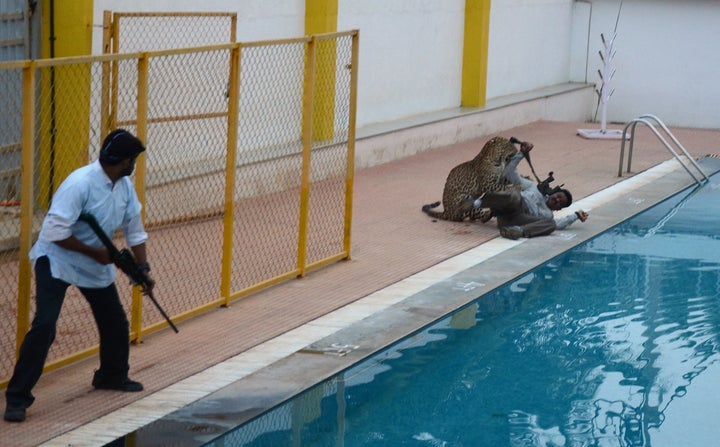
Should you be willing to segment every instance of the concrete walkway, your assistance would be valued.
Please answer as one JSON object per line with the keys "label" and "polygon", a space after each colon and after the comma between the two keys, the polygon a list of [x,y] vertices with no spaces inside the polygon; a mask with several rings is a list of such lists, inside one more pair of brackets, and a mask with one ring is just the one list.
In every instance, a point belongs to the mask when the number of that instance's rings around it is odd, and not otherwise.
{"label": "concrete walkway", "polygon": [[[335,310],[496,238],[498,232],[493,224],[435,222],[420,212],[420,206],[440,199],[446,175],[453,166],[472,158],[492,134],[477,140],[433,150],[397,161],[358,171],[355,182],[352,259],[325,268],[302,279],[289,281],[241,300],[229,308],[215,311],[182,323],[177,335],[168,330],[147,337],[143,344],[131,348],[131,376],[145,384],[145,392],[131,395],[92,390],[90,382],[97,358],[44,375],[35,391],[37,402],[28,410],[28,419],[22,424],[0,423],[0,438],[3,446],[28,446],[37,445],[105,417],[130,404],[141,405],[145,398],[262,344]],[[498,133],[506,137],[514,136],[534,143],[533,160],[538,176],[553,170],[556,179],[573,192],[576,201],[609,187],[625,179],[617,177],[620,143],[616,140],[585,140],[575,135],[577,129],[590,127],[584,123],[537,122]],[[632,167],[635,174],[672,158],[649,131],[638,129]],[[672,129],[680,141],[696,157],[720,152],[720,130]],[[71,443],[61,437],[47,445],[102,445],[95,437]],[[227,377],[212,379],[208,376],[206,391],[197,391],[199,398],[223,385]],[[137,428],[137,422],[127,420],[127,433]]]}

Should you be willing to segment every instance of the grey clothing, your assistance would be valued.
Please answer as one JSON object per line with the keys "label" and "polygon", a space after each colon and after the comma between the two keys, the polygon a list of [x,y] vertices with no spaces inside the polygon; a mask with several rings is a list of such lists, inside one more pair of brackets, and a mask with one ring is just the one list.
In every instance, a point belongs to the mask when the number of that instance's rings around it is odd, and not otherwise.
{"label": "grey clothing", "polygon": [[550,234],[557,229],[563,229],[579,219],[575,213],[555,220],[552,210],[546,205],[547,197],[540,192],[534,182],[521,176],[517,173],[517,167],[524,155],[518,151],[510,160],[506,166],[504,172],[505,178],[517,188],[499,192],[488,192],[481,199],[479,205],[484,208],[491,208],[497,219],[497,227],[518,226],[522,228],[524,237],[532,237]]}

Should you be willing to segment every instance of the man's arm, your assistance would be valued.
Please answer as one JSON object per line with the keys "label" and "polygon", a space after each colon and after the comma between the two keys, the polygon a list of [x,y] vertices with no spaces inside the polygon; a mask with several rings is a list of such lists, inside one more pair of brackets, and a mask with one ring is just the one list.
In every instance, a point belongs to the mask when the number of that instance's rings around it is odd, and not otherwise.
{"label": "man's arm", "polygon": [[138,245],[130,247],[132,251],[136,261],[139,265],[142,264],[147,264],[147,252],[146,245],[147,244],[143,243]]}
{"label": "man's arm", "polygon": [[153,289],[155,282],[150,275],[150,266],[148,262],[146,241],[148,236],[144,229],[141,216],[139,214],[129,220],[127,224],[122,226],[128,244],[133,254],[138,270],[141,270],[146,280],[143,284],[143,288],[146,293]]}
{"label": "man's arm", "polygon": [[144,242],[140,244],[130,247],[136,261],[137,267],[142,273],[146,280],[142,283],[144,293],[146,293],[150,291],[154,288],[155,282],[149,274],[150,270],[150,266],[147,260],[147,252],[146,245]]}
{"label": "man's arm", "polygon": [[555,219],[556,225],[556,230],[561,230],[567,227],[579,219],[582,223],[586,221],[589,215],[583,210],[579,210],[574,213],[570,215],[557,219]]}
{"label": "man's arm", "polygon": [[87,256],[104,265],[111,264],[112,260],[107,249],[103,247],[94,247],[86,244],[73,236],[71,228],[72,223],[68,220],[55,214],[49,213],[44,221],[42,231],[45,238],[50,241],[67,250],[77,252]]}
{"label": "man's arm", "polygon": [[85,255],[93,259],[99,263],[105,265],[113,263],[108,250],[103,247],[93,247],[83,243],[73,235],[63,240],[53,241],[54,243],[67,250],[77,252]]}
{"label": "man's arm", "polygon": [[522,150],[511,157],[504,169],[504,175],[507,181],[513,184],[519,186],[523,191],[531,187],[535,187],[535,183],[519,175],[517,171],[517,167],[520,162],[524,157]]}

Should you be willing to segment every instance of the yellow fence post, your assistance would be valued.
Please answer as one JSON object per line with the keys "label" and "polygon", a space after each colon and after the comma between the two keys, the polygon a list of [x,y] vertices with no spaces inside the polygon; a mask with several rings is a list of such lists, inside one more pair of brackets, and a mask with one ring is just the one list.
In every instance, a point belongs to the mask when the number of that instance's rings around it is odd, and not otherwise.
{"label": "yellow fence post", "polygon": [[31,266],[29,255],[32,243],[33,216],[34,210],[34,156],[35,104],[35,79],[36,67],[34,62],[29,62],[23,67],[22,118],[21,208],[19,260],[18,297],[18,307],[16,341],[16,358],[19,353],[20,346],[29,328],[29,321],[31,286]]}
{"label": "yellow fence post", "polygon": [[[118,93],[119,87],[118,83],[119,71],[119,61],[115,60],[112,63],[110,71],[109,102],[108,120],[106,124],[108,132],[115,129],[117,126],[118,116]],[[119,50],[120,17],[117,13],[113,13],[110,31],[111,54],[118,54]]]}
{"label": "yellow fence post", "polygon": [[[101,103],[100,112],[101,116],[99,137],[101,143],[106,135],[111,131],[110,122],[111,122],[110,113],[111,107],[110,102],[111,63],[105,60],[102,64],[101,93]],[[103,16],[103,46],[102,48],[103,54],[110,54],[113,35],[113,30],[112,13],[109,11],[104,11]]]}
{"label": "yellow fence post", "polygon": [[352,215],[352,208],[354,181],[354,160],[356,129],[357,86],[357,81],[359,65],[359,30],[354,30],[356,31],[352,34],[350,91],[349,98],[348,142],[348,148],[346,174],[345,207],[344,215],[345,217],[344,226],[343,249],[345,253],[345,259],[350,259],[351,255],[351,237]]}
{"label": "yellow fence post", "polygon": [[309,208],[309,181],[311,152],[313,137],[313,117],[315,73],[316,39],[313,35],[306,45],[305,70],[302,121],[302,141],[303,147],[299,222],[298,253],[297,266],[299,270],[299,277],[303,277],[306,271],[307,235]]}
{"label": "yellow fence post", "polygon": [[[147,146],[148,90],[148,54],[144,52],[138,60],[137,103],[137,137]],[[142,341],[142,297],[141,286],[137,285],[132,288],[131,313],[131,334],[134,332],[133,343],[138,344]],[[142,205],[142,219],[145,223],[146,213],[146,206],[147,202],[145,185],[146,181],[146,160],[147,154],[143,153],[138,157],[135,174],[135,187],[139,199]]]}
{"label": "yellow fence post", "polygon": [[224,300],[224,306],[229,306],[231,291],[233,238],[235,178],[238,135],[239,91],[241,45],[237,44],[231,51],[228,101],[226,174],[225,185],[225,203],[224,208],[221,283],[221,296]]}
{"label": "yellow fence post", "polygon": [[[2,70],[16,69],[14,76],[22,78],[22,118],[20,186],[21,202],[17,259],[11,259],[17,284],[9,299],[18,307],[16,333],[6,337],[8,358],[14,357],[30,325],[32,314],[32,273],[29,252],[51,190],[44,173],[49,170],[49,130],[55,127],[49,105],[53,96],[48,82],[54,69],[63,102],[55,117],[61,131],[79,120],[86,121],[91,132],[68,145],[57,162],[73,165],[79,160],[70,154],[97,155],[95,140],[104,126],[126,126],[151,148],[137,160],[136,187],[143,209],[143,222],[161,236],[179,238],[180,257],[167,258],[169,251],[157,246],[149,256],[168,265],[167,273],[200,280],[203,295],[182,285],[168,283],[176,322],[291,278],[302,277],[315,268],[349,257],[351,223],[358,60],[357,30],[274,41],[227,43],[203,47],[8,63],[1,63]],[[324,41],[341,38],[335,45],[342,54],[342,65],[334,68],[338,83],[335,108],[338,122],[349,141],[335,141],[330,146],[317,141],[318,97],[326,72],[321,58],[328,48]],[[166,324],[161,321],[149,324],[152,308],[146,313],[146,302],[136,287],[131,293],[124,281],[118,282],[131,326],[130,340],[134,345]],[[98,348],[89,332],[80,330],[63,337],[46,365],[47,372],[97,353]],[[277,225],[239,228],[236,215],[240,200],[255,212],[264,212],[262,201],[290,191],[296,197],[282,203],[282,221]],[[212,239],[210,261],[189,267],[182,256],[198,257],[197,249],[186,241]],[[275,250],[277,240],[261,240],[268,229],[281,236],[282,250]],[[197,224],[190,233],[166,227],[166,223]],[[326,190],[319,190],[317,203],[309,196],[328,184],[333,203],[322,200]],[[270,85],[265,79],[280,67],[287,72]],[[85,314],[69,305],[66,323]],[[289,102],[276,104],[266,102],[280,93]],[[179,83],[170,90],[167,83],[155,83],[156,76]],[[189,134],[194,137],[185,148],[175,143]],[[254,61],[250,70],[240,71],[243,59]],[[71,322],[85,329],[85,319]],[[280,112],[287,122],[275,121]],[[120,77],[112,75],[121,66]],[[90,97],[85,87],[89,79]],[[10,365],[4,364],[6,376]],[[118,33],[110,27],[106,32]]]}

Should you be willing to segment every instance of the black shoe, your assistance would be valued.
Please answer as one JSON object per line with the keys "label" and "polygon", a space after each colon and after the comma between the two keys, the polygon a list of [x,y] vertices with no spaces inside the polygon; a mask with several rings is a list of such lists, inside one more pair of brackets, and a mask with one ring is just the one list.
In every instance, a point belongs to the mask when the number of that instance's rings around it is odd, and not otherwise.
{"label": "black shoe", "polygon": [[144,387],[140,382],[134,381],[128,378],[127,377],[121,380],[117,381],[107,381],[94,377],[92,384],[95,389],[106,390],[112,390],[126,392],[138,392],[143,391]]}
{"label": "black shoe", "polygon": [[524,236],[522,228],[518,226],[508,226],[500,228],[500,233],[502,237],[513,240],[516,240]]}
{"label": "black shoe", "polygon": [[10,422],[23,422],[26,417],[26,407],[17,407],[7,406],[4,415],[4,420]]}

